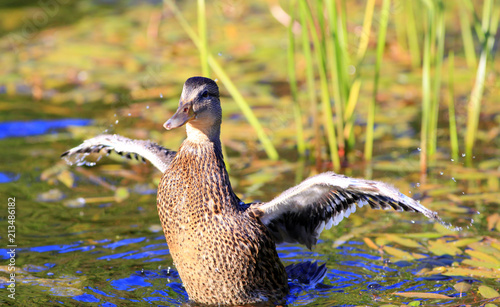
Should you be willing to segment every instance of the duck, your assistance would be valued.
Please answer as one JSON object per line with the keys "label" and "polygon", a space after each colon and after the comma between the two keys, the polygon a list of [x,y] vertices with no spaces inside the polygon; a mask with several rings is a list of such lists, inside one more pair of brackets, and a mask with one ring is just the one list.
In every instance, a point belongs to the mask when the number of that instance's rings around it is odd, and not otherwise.
{"label": "duck", "polygon": [[184,84],[177,109],[174,115],[164,123],[164,129],[171,130],[185,126],[187,136],[177,151],[167,149],[151,141],[130,139],[119,135],[102,134],[87,140],[80,145],[63,153],[63,157],[74,155],[115,151],[129,159],[134,158],[150,161],[163,175],[157,190],[157,206],[159,218],[174,263],[190,300],[197,303],[213,305],[239,305],[259,303],[276,305],[285,304],[289,290],[287,271],[276,252],[276,245],[283,242],[304,244],[310,249],[316,244],[322,231],[338,224],[361,206],[366,205],[374,209],[392,209],[399,211],[419,212],[430,219],[439,219],[438,214],[428,209],[417,201],[401,193],[391,185],[378,181],[352,178],[330,171],[313,176],[288,189],[267,202],[243,203],[233,191],[222,152],[220,136],[222,113],[218,84],[211,79],[203,77],[190,77]]}

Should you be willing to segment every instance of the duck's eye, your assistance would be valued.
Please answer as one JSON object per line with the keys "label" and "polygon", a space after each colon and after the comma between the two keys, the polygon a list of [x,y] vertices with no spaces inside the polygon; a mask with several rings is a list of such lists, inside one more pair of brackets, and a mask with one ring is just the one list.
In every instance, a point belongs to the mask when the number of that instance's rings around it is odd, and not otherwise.
{"label": "duck's eye", "polygon": [[201,95],[203,98],[207,98],[209,95],[208,91],[206,90],[204,91],[203,91]]}
{"label": "duck's eye", "polygon": [[183,109],[183,112],[187,113],[189,109],[190,108],[186,107]]}

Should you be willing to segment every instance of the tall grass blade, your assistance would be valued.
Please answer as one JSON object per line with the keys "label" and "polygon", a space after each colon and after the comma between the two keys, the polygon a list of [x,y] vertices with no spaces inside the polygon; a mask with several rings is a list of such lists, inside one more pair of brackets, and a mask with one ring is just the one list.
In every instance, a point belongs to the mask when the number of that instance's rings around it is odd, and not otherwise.
{"label": "tall grass blade", "polygon": [[[218,78],[224,85],[242,111],[244,115],[256,132],[258,137],[262,144],[269,158],[273,160],[278,160],[279,156],[272,143],[264,131],[260,123],[248,104],[224,70],[211,54],[207,52],[207,60],[210,66],[218,77]],[[200,48],[200,39],[184,17],[173,0],[164,0],[164,2],[172,11],[184,30],[188,35],[198,49]]]}
{"label": "tall grass blade", "polygon": [[423,1],[427,8],[427,27],[424,39],[424,43],[422,77],[422,109],[421,134],[420,168],[422,177],[424,179],[427,172],[427,167],[429,135],[428,136],[429,129],[431,102],[431,61],[433,29],[433,22],[434,18],[433,5],[430,0]]}
{"label": "tall grass blade", "polygon": [[477,67],[477,60],[472,33],[471,25],[469,19],[466,9],[462,8],[459,9],[460,15],[460,22],[462,38],[464,47],[466,61],[468,68]]}
{"label": "tall grass blade", "polygon": [[337,141],[333,121],[333,115],[330,103],[330,95],[328,89],[328,84],[326,72],[326,60],[322,51],[321,45],[318,34],[315,28],[314,22],[310,8],[308,4],[305,0],[300,0],[299,2],[301,11],[304,11],[308,27],[310,31],[309,32],[313,41],[314,47],[313,51],[314,51],[319,74],[320,80],[320,84],[321,102],[323,114],[323,126],[327,133],[328,144],[330,151],[330,156],[334,170],[340,170],[340,159],[338,154]]}
{"label": "tall grass blade", "polygon": [[314,159],[316,162],[316,169],[320,170],[321,160],[321,150],[320,131],[320,127],[318,117],[317,106],[317,95],[315,89],[314,72],[314,68],[310,45],[310,42],[308,34],[306,17],[306,13],[303,9],[299,9],[300,22],[302,26],[301,37],[302,49],[304,56],[306,64],[305,68],[307,89],[308,96],[310,108],[310,112],[313,125],[314,139]]}
{"label": "tall grass blade", "polygon": [[418,33],[415,21],[414,11],[413,9],[414,1],[404,1],[406,21],[407,21],[407,27],[408,43],[411,57],[412,67],[416,68],[420,67],[421,63],[421,58],[418,37]]}
{"label": "tall grass blade", "polygon": [[385,45],[385,41],[387,29],[390,5],[390,0],[384,0],[382,4],[380,23],[377,45],[376,63],[375,70],[374,82],[373,95],[372,100],[369,106],[368,115],[365,148],[364,154],[367,161],[371,161],[373,153],[373,140],[374,130],[375,112],[379,81],[381,64]]}
{"label": "tall grass blade", "polygon": [[206,23],[205,0],[197,0],[197,9],[198,27],[198,31],[200,42],[199,40],[200,45],[199,49],[201,66],[202,68],[202,75],[209,78],[209,66],[207,58],[208,52],[208,47],[207,32]]}
{"label": "tall grass blade", "polygon": [[444,54],[445,30],[444,3],[440,0],[436,2],[435,18],[436,28],[435,34],[437,43],[437,49],[435,55],[434,64],[435,62],[433,81],[434,81],[433,88],[433,97],[431,103],[429,129],[429,149],[428,154],[431,159],[435,156],[437,144],[437,135],[438,121],[442,76],[441,78]]}
{"label": "tall grass blade", "polygon": [[[471,94],[468,106],[468,112],[466,134],[465,141],[466,163],[469,167],[472,163],[473,149],[476,138],[479,121],[480,110],[483,93],[486,74],[486,66],[489,54],[494,44],[494,35],[491,34],[496,31],[492,28],[497,26],[497,24],[498,18],[493,16],[492,5],[493,0],[486,0],[483,9],[483,20],[481,29],[484,30],[484,35],[485,39],[483,44],[476,74],[476,79]],[[499,12],[495,8],[494,12]]]}
{"label": "tall grass blade", "polygon": [[288,26],[288,39],[287,62],[288,75],[293,106],[295,122],[296,126],[297,134],[297,142],[298,152],[301,157],[304,157],[306,153],[306,146],[305,142],[304,135],[302,120],[302,114],[300,105],[298,99],[298,93],[296,73],[295,60],[295,36],[293,32],[293,28],[295,15],[295,11],[296,1],[292,0],[289,5],[290,11],[290,23]]}
{"label": "tall grass blade", "polygon": [[329,32],[325,39],[326,43],[326,56],[334,100],[334,105],[336,116],[336,122],[339,152],[344,156],[346,151],[345,148],[345,142],[343,132],[344,126],[343,115],[343,111],[346,98],[342,96],[345,92],[343,89],[344,84],[342,80],[343,75],[342,71],[343,67],[342,62],[342,53],[339,49],[339,45],[338,41],[339,24],[337,21],[337,14],[335,4],[333,1],[326,1],[326,10],[329,23],[328,24]]}
{"label": "tall grass blade", "polygon": [[360,63],[365,56],[368,45],[371,32],[371,27],[373,16],[375,4],[375,0],[367,0],[363,23],[358,50],[357,51],[357,62]]}
{"label": "tall grass blade", "polygon": [[458,161],[459,155],[458,135],[457,131],[455,110],[454,79],[454,53],[450,52],[448,59],[448,87],[449,91],[448,100],[449,125],[451,156],[454,161]]}
{"label": "tall grass blade", "polygon": [[354,113],[357,103],[361,86],[361,81],[358,77],[353,83],[351,87],[349,98],[346,107],[344,115],[344,121],[346,122],[343,133],[345,139],[350,139],[353,132],[354,123],[355,123]]}

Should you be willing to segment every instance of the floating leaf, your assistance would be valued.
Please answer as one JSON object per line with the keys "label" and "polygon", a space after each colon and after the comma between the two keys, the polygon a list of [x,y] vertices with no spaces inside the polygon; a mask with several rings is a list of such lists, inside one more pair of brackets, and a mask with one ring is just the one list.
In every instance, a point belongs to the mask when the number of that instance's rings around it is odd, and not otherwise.
{"label": "floating leaf", "polygon": [[449,243],[442,239],[440,239],[433,241],[428,241],[429,245],[428,249],[433,253],[438,256],[445,255],[457,255],[462,253],[462,251],[458,248]]}
{"label": "floating leaf", "polygon": [[466,282],[460,282],[452,286],[456,289],[455,290],[461,293],[466,292],[471,288],[471,284],[470,284]]}
{"label": "floating leaf", "polygon": [[63,184],[69,188],[72,188],[74,183],[74,178],[73,173],[67,170],[63,170],[57,175],[57,179],[63,183]]}
{"label": "floating leaf", "polygon": [[500,270],[477,269],[453,267],[437,267],[432,270],[426,273],[426,275],[439,274],[450,276],[457,276],[455,275],[463,276],[467,276],[485,278],[500,278]]}
{"label": "floating leaf", "polygon": [[499,269],[500,267],[500,265],[488,262],[481,261],[470,259],[466,259],[461,262],[464,264],[480,268]]}
{"label": "floating leaf", "polygon": [[408,252],[395,248],[388,246],[383,246],[383,250],[387,253],[393,256],[403,259],[408,260],[412,260],[414,259],[412,255]]}
{"label": "floating leaf", "polygon": [[378,250],[379,248],[372,240],[366,237],[364,238],[363,239],[363,240],[367,246],[373,249]]}
{"label": "floating leaf", "polygon": [[499,232],[500,230],[500,214],[496,213],[493,214],[487,217],[488,229],[490,231],[495,229],[496,227]]}
{"label": "floating leaf", "polygon": [[500,259],[500,257],[495,255],[498,255],[499,251],[492,245],[494,245],[493,242],[474,242],[476,243],[471,243],[468,247],[474,250],[482,252],[489,255],[493,255],[496,259]]}
{"label": "floating leaf", "polygon": [[423,233],[405,234],[400,235],[403,237],[419,239],[420,238],[425,238],[430,239],[439,238],[443,236],[442,234],[434,232],[426,232],[428,233]]}
{"label": "floating leaf", "polygon": [[379,246],[384,246],[388,243],[391,242],[384,236],[380,236],[375,239],[375,244]]}
{"label": "floating leaf", "polygon": [[500,243],[496,242],[492,242],[491,245],[491,247],[495,248],[496,250],[500,251]]}
{"label": "floating leaf", "polygon": [[500,293],[493,289],[493,288],[483,285],[482,285],[478,287],[479,293],[484,297],[490,299],[488,298],[493,298],[500,297]]}
{"label": "floating leaf", "polygon": [[458,240],[449,243],[456,247],[462,247],[470,245],[472,243],[474,243],[482,240],[482,238],[481,237],[477,238],[469,238]]}
{"label": "floating leaf", "polygon": [[400,236],[389,234],[391,235],[386,235],[387,240],[398,243],[399,244],[408,247],[421,247],[421,244],[414,240],[400,237]]}
{"label": "floating leaf", "polygon": [[491,263],[496,264],[500,267],[500,260],[499,260],[495,257],[489,255],[483,252],[474,250],[466,250],[465,252],[471,256],[480,260]]}
{"label": "floating leaf", "polygon": [[418,298],[437,299],[454,299],[454,297],[452,297],[445,295],[436,293],[420,292],[397,292],[393,294],[396,295],[405,297]]}
{"label": "floating leaf", "polygon": [[421,259],[428,258],[428,256],[423,254],[415,253],[411,253],[411,254],[414,259]]}

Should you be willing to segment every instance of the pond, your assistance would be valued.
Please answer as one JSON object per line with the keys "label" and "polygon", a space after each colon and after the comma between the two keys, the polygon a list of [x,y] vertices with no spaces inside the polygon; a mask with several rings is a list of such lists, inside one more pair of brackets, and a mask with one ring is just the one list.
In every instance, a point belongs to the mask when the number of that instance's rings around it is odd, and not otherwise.
{"label": "pond", "polygon": [[[150,139],[176,151],[185,136],[184,128],[167,131],[161,126],[175,111],[184,80],[200,73],[198,52],[170,11],[162,12],[162,3],[102,2],[55,1],[51,12],[35,1],[18,5],[3,5],[0,44],[0,147],[2,151],[0,189],[4,205],[0,219],[1,230],[0,303],[7,306],[56,305],[124,306],[142,304],[177,306],[189,302],[165,241],[156,209],[156,188],[162,175],[149,163],[128,160],[116,154],[87,157],[82,165],[69,165],[60,155],[84,140],[102,133],[115,133],[135,139]],[[465,153],[455,159],[450,156],[447,104],[440,105],[436,159],[430,163],[425,180],[419,173],[421,70],[411,68],[397,45],[397,29],[389,34],[379,88],[372,162],[363,161],[363,139],[372,89],[370,68],[374,63],[375,46],[369,46],[353,131],[357,139],[339,174],[388,182],[462,229],[456,232],[415,213],[360,209],[331,230],[325,230],[313,250],[297,244],[279,244],[276,249],[285,266],[306,261],[326,263],[327,273],[323,281],[313,286],[291,281],[290,306],[425,305],[499,305],[500,257],[500,109],[498,104],[500,63],[495,57],[491,60],[472,165],[467,166]],[[220,2],[207,8],[211,48],[251,107],[279,154],[279,160],[269,159],[256,133],[224,85],[219,83],[223,110],[222,140],[233,188],[244,202],[269,200],[287,188],[316,173],[333,169],[326,144],[320,149],[321,163],[311,159],[313,147],[305,159],[297,154],[296,131],[286,69],[287,30],[270,14],[270,3]],[[476,69],[466,69],[464,56],[457,53],[455,82],[457,119],[460,136],[464,135],[467,101]],[[363,7],[352,3],[350,27],[362,25]],[[186,18],[196,26],[196,3],[189,3],[181,8]],[[449,24],[449,49],[461,37]],[[313,144],[314,129],[305,130],[305,138]],[[300,97],[306,97],[305,82],[299,82]],[[304,114],[304,124],[312,121]],[[297,61],[299,71],[305,63]],[[44,11],[47,21],[40,19]]]}

